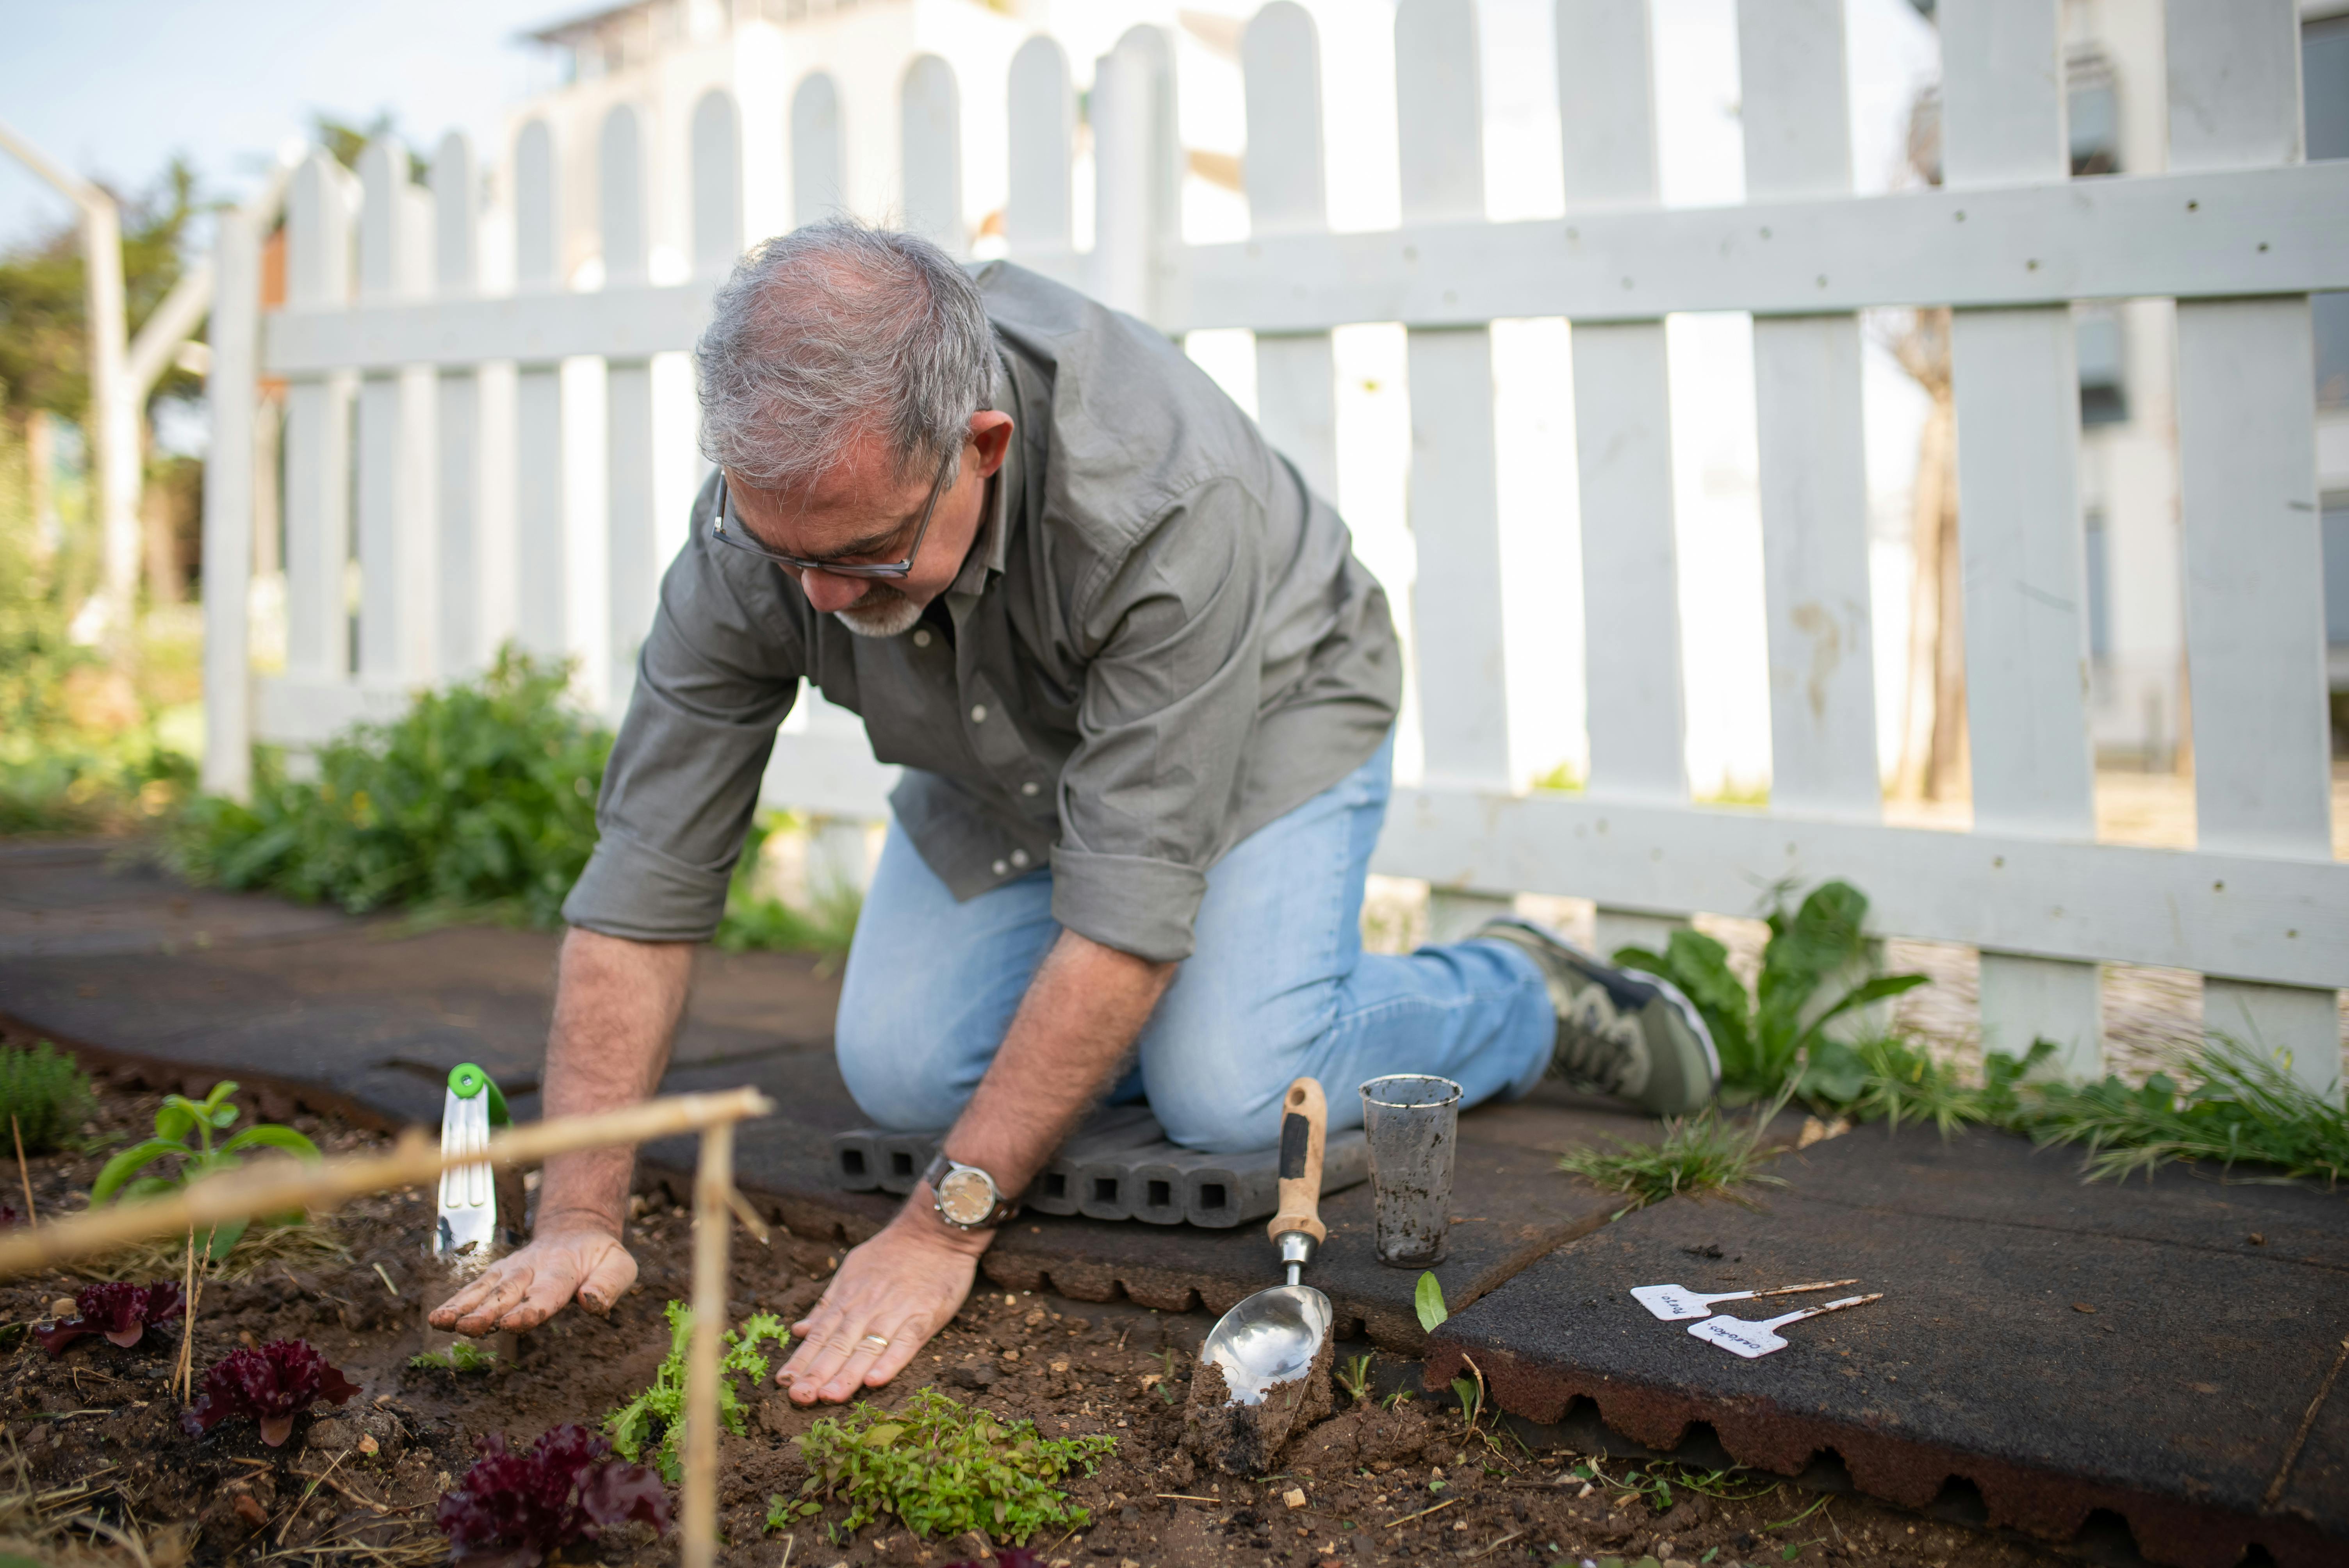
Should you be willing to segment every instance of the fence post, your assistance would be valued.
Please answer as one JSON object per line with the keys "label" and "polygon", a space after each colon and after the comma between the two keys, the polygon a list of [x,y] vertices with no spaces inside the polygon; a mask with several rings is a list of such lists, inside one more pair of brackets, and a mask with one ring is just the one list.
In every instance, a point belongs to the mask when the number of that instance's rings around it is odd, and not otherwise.
{"label": "fence post", "polygon": [[[1427,783],[1505,794],[1512,789],[1490,330],[1479,326],[1412,329],[1407,334],[1407,379],[1412,446],[1406,508],[1417,555],[1411,605]],[[1480,64],[1474,0],[1404,0],[1394,18],[1401,208],[1403,222],[1481,222],[1485,218]],[[1448,887],[1431,890],[1430,936],[1437,942],[1457,939],[1514,904],[1509,893]]]}
{"label": "fence post", "polygon": [[[356,379],[347,371],[294,378],[289,383],[285,439],[288,675],[295,683],[336,686],[347,681],[352,666],[346,579],[350,537],[350,411]],[[331,309],[348,302],[351,268],[351,219],[347,176],[324,150],[312,150],[294,177],[288,208],[288,306],[295,311]]]}
{"label": "fence post", "polygon": [[[2313,331],[2305,295],[2178,304],[2178,429],[2199,846],[2205,851],[2332,861],[2321,532],[2315,490]],[[2297,8],[2288,0],[2170,0],[2167,12],[2171,168],[2183,171],[2292,163],[2304,160]],[[2208,978],[2204,989],[2204,1028],[2261,1051],[2289,1050],[2293,1076],[2314,1092],[2339,1099],[2342,1067],[2336,992]]]}
{"label": "fence post", "polygon": [[[519,363],[516,367],[514,459],[515,631],[521,648],[541,658],[556,659],[567,654],[568,551],[566,547],[560,362],[551,359]],[[557,291],[562,285],[556,150],[547,121],[534,119],[518,132],[513,149],[516,289],[523,294]]]}
{"label": "fence post", "polygon": [[1071,173],[1075,105],[1065,52],[1050,35],[1039,34],[1025,42],[1012,59],[1008,80],[1009,185],[1005,218],[1006,242],[1014,256],[1032,254],[1062,255],[1071,248]]}
{"label": "fence post", "polygon": [[[606,362],[607,584],[608,667],[605,696],[607,716],[616,725],[625,714],[632,691],[636,657],[652,619],[659,565],[656,546],[651,368],[648,357],[628,357]],[[625,103],[614,106],[603,119],[598,146],[599,222],[605,289],[637,288],[648,283],[649,206],[644,119],[636,106]]]}
{"label": "fence post", "polygon": [[[357,666],[362,682],[379,686],[404,686],[429,676],[435,658],[431,513],[429,397],[419,397],[407,369],[369,371],[360,383],[357,452],[357,521],[360,586]],[[358,241],[360,300],[370,304],[409,301],[426,294],[425,211],[410,197],[409,151],[395,137],[382,137],[368,144],[360,160],[362,213]]]}
{"label": "fence post", "polygon": [[212,448],[203,473],[203,691],[205,735],[201,780],[203,789],[238,800],[250,799],[253,727],[248,613],[253,570],[258,339],[260,298],[259,242],[253,219],[241,211],[223,210],[217,221],[206,395],[212,427]]}
{"label": "fence post", "polygon": [[[1590,795],[1673,806],[1686,802],[1684,723],[1665,328],[1661,319],[1572,324],[1571,342],[1584,594]],[[1659,205],[1647,0],[1560,0],[1557,9],[1557,74],[1568,213]],[[1602,954],[1630,942],[1657,947],[1680,922],[1647,912],[1600,907],[1596,943]]]}
{"label": "fence post", "polygon": [[[1954,311],[1951,354],[1957,432],[1967,711],[1975,829],[2088,841],[2095,838],[2093,761],[2084,689],[2086,658],[2085,537],[2077,488],[2078,401],[2075,329],[2068,306]],[[2068,178],[2059,0],[1979,0],[1943,15],[1945,177],[1951,188]],[[1982,955],[1981,1013],[1984,1047],[2020,1055],[2040,1037],[2057,1045],[2056,1069],[2075,1079],[2101,1076],[2100,978],[2095,965],[1984,951]]]}
{"label": "fence post", "polygon": [[[477,368],[443,369],[438,374],[436,418],[440,578],[437,672],[443,676],[465,675],[479,666],[487,652],[482,640],[485,557],[481,512],[481,378]],[[433,293],[437,299],[464,299],[479,290],[475,160],[469,143],[461,132],[450,131],[440,143],[432,168],[434,264]]]}
{"label": "fence post", "polygon": [[846,208],[843,147],[837,87],[830,74],[817,70],[804,78],[794,91],[791,110],[792,211],[794,227],[814,222]]}
{"label": "fence post", "polygon": [[1178,140],[1175,133],[1173,48],[1163,29],[1148,24],[1133,26],[1097,64],[1092,103],[1096,169],[1096,233],[1089,293],[1109,307],[1155,319],[1161,246],[1180,241]]}
{"label": "fence post", "polygon": [[901,138],[903,217],[905,226],[959,255],[966,248],[963,218],[958,87],[952,67],[936,55],[918,55],[906,68],[901,83]]}

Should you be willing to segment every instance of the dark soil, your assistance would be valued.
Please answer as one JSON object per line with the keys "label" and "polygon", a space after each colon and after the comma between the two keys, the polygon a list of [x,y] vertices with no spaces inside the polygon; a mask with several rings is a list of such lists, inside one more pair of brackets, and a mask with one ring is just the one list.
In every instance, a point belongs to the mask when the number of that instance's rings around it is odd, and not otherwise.
{"label": "dark soil", "polygon": [[[1339,1414],[1297,1433],[1265,1479],[1225,1477],[1184,1453],[1185,1398],[1206,1317],[999,1292],[975,1296],[905,1375],[1055,1435],[1112,1433],[1121,1445],[1094,1475],[1070,1486],[1093,1522],[1062,1538],[1029,1543],[1060,1568],[1333,1564],[1442,1560],[1543,1565],[1609,1557],[1694,1563],[1857,1563],[1906,1568],[2015,1568],[2055,1560],[2018,1542],[1927,1520],[1852,1496],[1810,1494],[1748,1471],[1705,1477],[1662,1466],[1668,1494],[1613,1460],[1594,1480],[1573,1472],[1590,1461],[1468,1429],[1449,1397],[1379,1398],[1417,1386],[1417,1366],[1378,1357],[1370,1400],[1338,1395]],[[53,1551],[77,1513],[137,1530],[158,1563],[282,1562],[394,1568],[441,1560],[434,1502],[471,1461],[474,1438],[499,1429],[523,1442],[565,1420],[593,1424],[646,1384],[668,1345],[662,1304],[688,1294],[689,1218],[663,1199],[641,1197],[629,1240],[641,1266],[640,1285],[605,1319],[570,1312],[521,1340],[514,1365],[483,1374],[414,1368],[433,1209],[419,1188],[355,1204],[334,1226],[349,1260],[270,1267],[240,1283],[206,1285],[195,1326],[196,1375],[236,1346],[305,1337],[365,1390],[345,1408],[319,1407],[279,1449],[265,1448],[251,1420],[231,1419],[202,1439],[183,1436],[171,1380],[179,1331],[153,1331],[128,1352],[92,1336],[55,1361],[17,1333],[0,1357],[0,1442],[22,1456],[14,1476],[0,1454],[2,1534],[30,1536],[46,1521]],[[728,1564],[803,1565],[939,1565],[971,1555],[970,1542],[922,1542],[876,1524],[848,1537],[842,1501],[771,1536],[762,1529],[771,1493],[796,1497],[806,1474],[789,1441],[819,1418],[768,1386],[744,1389],[749,1429],[723,1440],[720,1504]],[[835,1239],[777,1233],[771,1250],[736,1231],[733,1312],[798,1315],[813,1303],[841,1253]],[[43,1216],[81,1208],[104,1152],[35,1158],[31,1182]],[[26,1326],[88,1280],[62,1274],[0,1284],[0,1321]],[[577,1554],[631,1568],[674,1562],[675,1542],[630,1524]],[[96,1132],[146,1135],[158,1096],[120,1083],[103,1087]],[[382,1144],[381,1138],[310,1116],[289,1117],[331,1154]],[[1340,1372],[1367,1345],[1338,1346]]]}

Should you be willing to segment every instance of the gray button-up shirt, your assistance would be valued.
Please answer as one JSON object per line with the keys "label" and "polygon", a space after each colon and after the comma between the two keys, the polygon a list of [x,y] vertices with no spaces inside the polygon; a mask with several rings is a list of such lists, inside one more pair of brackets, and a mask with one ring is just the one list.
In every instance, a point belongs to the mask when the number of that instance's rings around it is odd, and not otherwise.
{"label": "gray button-up shirt", "polygon": [[1373,754],[1398,710],[1401,659],[1382,589],[1352,554],[1347,527],[1211,379],[1157,331],[1021,268],[999,262],[977,273],[999,352],[995,406],[1015,418],[1015,438],[961,573],[917,627],[890,639],[864,638],[813,609],[783,570],[708,537],[715,478],[696,500],[688,541],[668,570],[598,803],[600,843],[564,908],[570,923],[634,940],[700,940],[715,930],[776,730],[803,679],[863,718],[876,758],[906,768],[891,800],[899,822],[932,870],[963,900],[1050,862],[1056,920],[1101,944],[1159,962],[1186,957],[1208,868],[1242,838],[1347,776]]}

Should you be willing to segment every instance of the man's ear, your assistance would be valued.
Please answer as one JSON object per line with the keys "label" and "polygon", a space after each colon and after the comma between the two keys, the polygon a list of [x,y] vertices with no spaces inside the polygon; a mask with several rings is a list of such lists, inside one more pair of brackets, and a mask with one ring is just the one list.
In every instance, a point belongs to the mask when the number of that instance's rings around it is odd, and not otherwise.
{"label": "man's ear", "polygon": [[978,449],[978,470],[982,478],[990,478],[1000,469],[1007,458],[1015,425],[1010,416],[997,410],[982,409],[971,416],[970,426],[972,438]]}

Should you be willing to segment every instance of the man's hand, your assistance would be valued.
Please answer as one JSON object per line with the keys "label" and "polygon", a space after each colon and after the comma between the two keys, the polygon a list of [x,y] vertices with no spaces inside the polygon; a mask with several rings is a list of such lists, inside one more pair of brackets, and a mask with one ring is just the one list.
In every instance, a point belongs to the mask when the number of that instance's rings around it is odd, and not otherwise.
{"label": "man's hand", "polygon": [[589,1311],[602,1316],[635,1281],[638,1270],[631,1254],[610,1231],[594,1223],[553,1229],[543,1223],[532,1241],[522,1249],[489,1265],[475,1280],[429,1315],[432,1327],[479,1337],[500,1330],[522,1331],[536,1327],[574,1297]]}
{"label": "man's hand", "polygon": [[[803,1339],[776,1377],[794,1403],[843,1402],[895,1377],[959,1308],[971,1288],[978,1258],[991,1239],[988,1234],[957,1233],[928,1212],[927,1187],[920,1187],[904,1210],[878,1234],[849,1252],[816,1307],[792,1328]],[[888,1342],[885,1348],[866,1339],[875,1335]]]}

